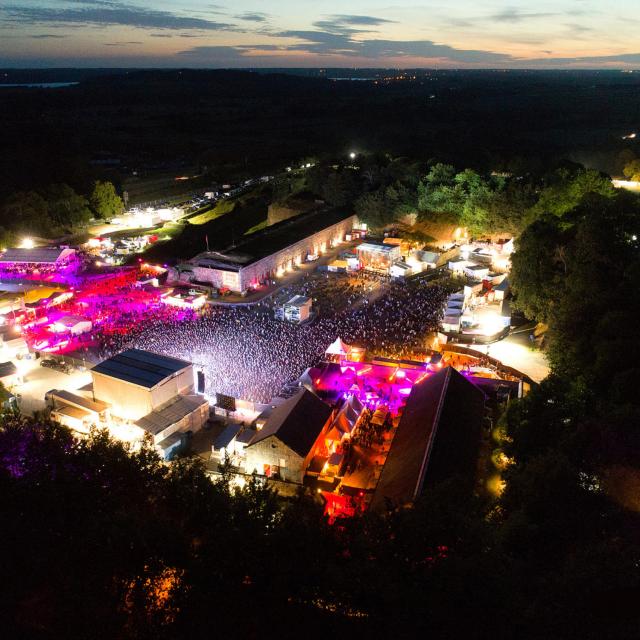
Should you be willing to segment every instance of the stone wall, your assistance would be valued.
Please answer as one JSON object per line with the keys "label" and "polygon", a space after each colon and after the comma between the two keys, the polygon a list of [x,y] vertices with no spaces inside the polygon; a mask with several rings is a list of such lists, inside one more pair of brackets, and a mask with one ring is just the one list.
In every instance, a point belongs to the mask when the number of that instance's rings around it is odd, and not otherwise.
{"label": "stone wall", "polygon": [[[282,480],[293,482],[302,483],[304,475],[304,459],[274,436],[270,436],[264,440],[248,446],[245,451],[245,471],[250,474],[256,472],[261,475],[265,474],[264,465],[270,465],[272,474],[277,472]],[[280,463],[284,461],[284,466]]]}
{"label": "stone wall", "polygon": [[329,248],[332,241],[343,241],[346,234],[351,232],[357,218],[354,214],[344,220],[299,241],[271,255],[265,257],[241,269],[239,273],[229,272],[219,269],[211,269],[194,266],[193,270],[197,281],[209,283],[216,288],[226,286],[232,291],[239,293],[249,290],[252,285],[262,283],[283,273],[295,265],[305,262],[308,254],[318,254]]}
{"label": "stone wall", "polygon": [[240,273],[242,290],[247,290],[252,284],[261,282],[278,275],[296,265],[305,262],[308,254],[318,254],[328,249],[332,240],[343,241],[346,234],[351,232],[357,216],[350,216],[349,218],[297,242],[242,269]]}

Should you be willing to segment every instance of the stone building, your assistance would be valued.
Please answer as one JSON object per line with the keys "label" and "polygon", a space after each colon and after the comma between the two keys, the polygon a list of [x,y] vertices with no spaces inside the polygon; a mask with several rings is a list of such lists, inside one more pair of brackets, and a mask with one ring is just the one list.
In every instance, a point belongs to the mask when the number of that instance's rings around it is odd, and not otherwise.
{"label": "stone building", "polygon": [[177,267],[178,278],[183,281],[205,283],[218,289],[225,288],[237,293],[244,293],[252,288],[284,273],[307,260],[309,256],[317,256],[343,240],[351,232],[357,216],[336,210],[329,211],[323,210],[301,215],[274,225],[254,234],[248,239],[235,247],[224,252],[205,251]]}
{"label": "stone building", "polygon": [[307,468],[312,457],[317,443],[331,425],[332,409],[314,394],[303,388],[282,404],[276,407],[267,419],[262,429],[257,432],[245,450],[245,469],[247,473],[256,473],[270,477],[278,477],[283,480],[302,483]]}

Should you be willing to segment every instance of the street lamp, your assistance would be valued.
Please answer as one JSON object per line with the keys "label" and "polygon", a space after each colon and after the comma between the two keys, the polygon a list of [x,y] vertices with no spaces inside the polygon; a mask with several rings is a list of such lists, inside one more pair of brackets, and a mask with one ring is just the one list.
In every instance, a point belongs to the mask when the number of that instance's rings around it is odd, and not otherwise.
{"label": "street lamp", "polygon": [[350,159],[353,160],[356,158],[356,154],[355,152],[351,152],[349,155]]}

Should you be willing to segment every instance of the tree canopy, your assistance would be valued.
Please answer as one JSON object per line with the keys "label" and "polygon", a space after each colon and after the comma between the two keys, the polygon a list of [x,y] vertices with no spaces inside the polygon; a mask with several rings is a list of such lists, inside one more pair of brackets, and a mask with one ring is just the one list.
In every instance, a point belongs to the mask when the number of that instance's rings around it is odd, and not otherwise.
{"label": "tree canopy", "polygon": [[626,178],[633,181],[640,181],[640,158],[635,158],[628,162],[624,167],[623,172]]}
{"label": "tree canopy", "polygon": [[121,214],[124,210],[124,205],[122,199],[118,196],[113,183],[102,181],[95,181],[93,189],[90,198],[90,204],[97,217],[108,219]]}

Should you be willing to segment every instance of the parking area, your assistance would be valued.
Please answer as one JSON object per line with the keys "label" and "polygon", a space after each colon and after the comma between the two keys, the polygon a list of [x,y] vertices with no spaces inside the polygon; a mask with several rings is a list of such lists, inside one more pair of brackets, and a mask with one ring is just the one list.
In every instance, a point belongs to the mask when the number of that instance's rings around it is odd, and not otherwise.
{"label": "parking area", "polygon": [[26,360],[13,360],[22,375],[24,382],[13,390],[19,395],[19,406],[22,413],[31,414],[35,411],[40,411],[46,408],[45,394],[52,389],[77,389],[91,382],[91,376],[89,370],[81,371],[73,367],[65,371],[41,365],[42,359]]}

